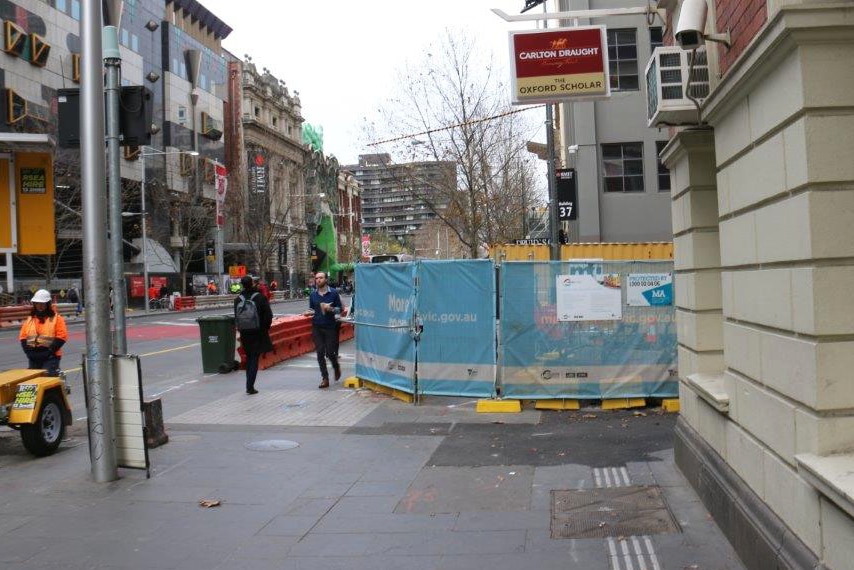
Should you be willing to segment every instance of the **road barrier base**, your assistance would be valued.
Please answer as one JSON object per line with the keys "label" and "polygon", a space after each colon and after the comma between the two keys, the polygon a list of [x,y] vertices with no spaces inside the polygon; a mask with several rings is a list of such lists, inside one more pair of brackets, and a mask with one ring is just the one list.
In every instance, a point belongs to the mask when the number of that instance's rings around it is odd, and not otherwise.
{"label": "road barrier base", "polygon": [[580,410],[580,400],[570,399],[552,399],[550,400],[537,400],[535,404],[535,409],[546,410]]}
{"label": "road barrier base", "polygon": [[414,403],[414,396],[410,393],[379,384],[366,380],[361,380],[363,387],[375,392],[385,394],[402,401],[406,403]]}
{"label": "road barrier base", "polygon": [[675,413],[680,411],[680,403],[678,398],[673,399],[662,399],[662,410],[669,413]]}
{"label": "road barrier base", "polygon": [[521,413],[521,400],[502,400],[482,399],[477,401],[476,410],[477,413]]}
{"label": "road barrier base", "polygon": [[601,410],[611,410],[635,408],[646,406],[646,398],[619,398],[617,399],[603,399],[601,403]]}
{"label": "road barrier base", "polygon": [[345,389],[346,388],[358,389],[362,387],[362,381],[357,377],[353,376],[346,378],[343,385]]}

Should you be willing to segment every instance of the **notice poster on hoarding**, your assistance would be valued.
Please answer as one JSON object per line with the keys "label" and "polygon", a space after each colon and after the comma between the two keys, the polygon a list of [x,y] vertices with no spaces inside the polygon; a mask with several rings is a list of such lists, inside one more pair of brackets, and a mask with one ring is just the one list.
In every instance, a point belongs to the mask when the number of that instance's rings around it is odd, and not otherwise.
{"label": "notice poster on hoarding", "polygon": [[672,273],[664,273],[662,274],[629,274],[627,281],[627,306],[669,306],[673,304],[673,294]]}
{"label": "notice poster on hoarding", "polygon": [[596,275],[581,274],[577,275],[559,275],[556,279],[557,292],[556,297],[557,320],[565,322],[607,320],[620,320],[622,316],[621,281],[619,274],[602,274]]}

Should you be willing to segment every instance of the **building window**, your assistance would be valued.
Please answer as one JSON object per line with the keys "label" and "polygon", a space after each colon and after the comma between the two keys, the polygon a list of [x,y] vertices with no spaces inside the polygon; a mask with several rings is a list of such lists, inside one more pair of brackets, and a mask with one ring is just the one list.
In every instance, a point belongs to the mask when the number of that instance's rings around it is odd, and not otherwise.
{"label": "building window", "polygon": [[658,47],[663,46],[663,27],[649,27],[650,39],[650,47],[652,52]]}
{"label": "building window", "polygon": [[275,128],[277,128],[278,124],[278,120],[276,116],[272,117],[272,126]]}
{"label": "building window", "polygon": [[254,115],[256,118],[260,118],[260,116],[261,112],[260,107],[255,106],[257,107],[254,107]]}
{"label": "building window", "polygon": [[607,34],[608,42],[611,89],[616,91],[639,90],[638,74],[636,29],[608,29]]}
{"label": "building window", "polygon": [[66,12],[67,7],[66,6],[66,0],[56,0],[56,9],[62,12]]}
{"label": "building window", "polygon": [[81,8],[79,0],[71,0],[71,14],[72,18],[79,21],[80,19],[80,8]]}
{"label": "building window", "polygon": [[660,156],[663,149],[667,144],[668,141],[656,141],[656,150],[658,189],[660,191],[670,191],[671,189],[669,171],[662,162]]}
{"label": "building window", "polygon": [[605,144],[601,145],[603,168],[604,192],[644,192],[643,155],[643,142],[634,142],[632,143]]}

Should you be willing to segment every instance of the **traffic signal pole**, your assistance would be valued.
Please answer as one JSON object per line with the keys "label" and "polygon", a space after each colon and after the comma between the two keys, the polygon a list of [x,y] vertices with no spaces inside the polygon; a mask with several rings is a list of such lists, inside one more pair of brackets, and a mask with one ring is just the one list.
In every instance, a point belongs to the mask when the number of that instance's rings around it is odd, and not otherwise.
{"label": "traffic signal pole", "polygon": [[86,306],[86,370],[89,447],[92,476],[96,482],[107,482],[118,479],[114,437],[109,306],[109,298],[105,262],[107,258],[106,234],[107,218],[105,209],[104,100],[101,0],[82,0],[81,37],[81,160],[84,275],[84,286]]}

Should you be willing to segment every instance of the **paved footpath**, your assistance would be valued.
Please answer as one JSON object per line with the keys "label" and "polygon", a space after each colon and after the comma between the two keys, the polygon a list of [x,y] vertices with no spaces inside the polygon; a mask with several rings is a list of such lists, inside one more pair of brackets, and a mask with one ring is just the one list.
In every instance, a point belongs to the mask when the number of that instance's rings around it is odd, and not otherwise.
{"label": "paved footpath", "polygon": [[[743,568],[698,499],[672,463],[672,430],[676,417],[655,412],[539,412],[529,408],[520,414],[475,414],[474,401],[462,398],[428,398],[416,407],[364,390],[317,390],[316,362],[308,355],[259,373],[257,396],[244,394],[242,372],[201,378],[162,395],[170,443],[151,451],[152,478],[134,470],[120,470],[120,480],[102,485],[91,482],[85,426],[78,422],[56,456],[35,460],[26,455],[15,432],[0,431],[0,568],[7,569],[422,569],[735,570]],[[342,345],[345,374],[352,371],[353,342]],[[221,500],[220,507],[202,508],[199,500]]]}

